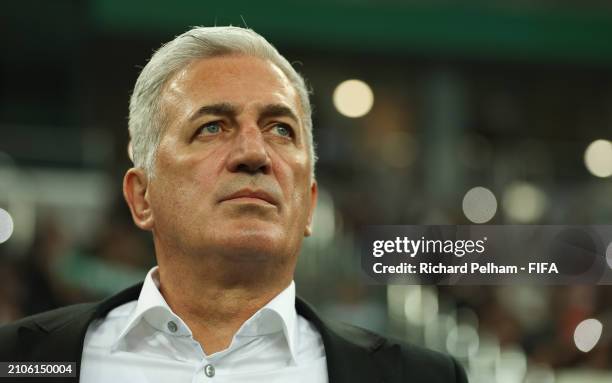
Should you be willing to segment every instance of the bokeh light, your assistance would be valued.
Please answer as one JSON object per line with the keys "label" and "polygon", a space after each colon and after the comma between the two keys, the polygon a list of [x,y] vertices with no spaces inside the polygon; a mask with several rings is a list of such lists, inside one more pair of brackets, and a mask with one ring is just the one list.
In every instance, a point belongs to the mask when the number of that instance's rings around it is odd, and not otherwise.
{"label": "bokeh light", "polygon": [[547,202],[547,198],[543,191],[534,185],[526,182],[517,182],[510,185],[505,191],[502,200],[502,206],[506,215],[513,221],[521,223],[528,223],[536,221],[541,218],[546,208]]}
{"label": "bokeh light", "polygon": [[374,101],[374,95],[370,86],[361,80],[354,79],[350,79],[339,84],[334,91],[333,96],[333,103],[337,110],[343,115],[352,118],[357,118],[366,115],[372,108]]}
{"label": "bokeh light", "polygon": [[553,370],[549,367],[541,365],[537,365],[539,366],[534,366],[529,369],[525,378],[524,383],[555,383],[555,375]]}
{"label": "bokeh light", "polygon": [[607,140],[600,139],[591,143],[587,148],[584,155],[585,164],[590,173],[598,177],[604,178],[612,175],[612,143]]}
{"label": "bokeh light", "polygon": [[14,227],[13,220],[10,214],[4,209],[0,208],[0,243],[6,242],[11,236],[13,232]]}
{"label": "bokeh light", "polygon": [[497,201],[495,196],[489,189],[480,186],[470,189],[464,196],[462,205],[465,216],[471,221],[478,224],[487,222],[493,218],[497,210]]}
{"label": "bokeh light", "polygon": [[446,342],[446,348],[449,353],[458,358],[462,359],[467,358],[477,353],[479,346],[479,336],[476,330],[472,326],[466,325],[458,325],[449,331]]}
{"label": "bokeh light", "polygon": [[407,287],[407,293],[405,296],[404,306],[405,318],[411,323],[415,325],[422,326],[436,317],[438,313],[438,299],[435,288],[428,286],[422,286],[416,285]]}
{"label": "bokeh light", "polygon": [[576,346],[580,351],[584,352],[588,352],[594,348],[598,342],[602,334],[603,326],[601,322],[596,319],[587,319],[579,323],[574,332],[574,341]]}
{"label": "bokeh light", "polygon": [[510,346],[502,350],[499,357],[496,373],[496,382],[502,383],[519,382],[523,382],[527,371],[527,360],[525,355],[520,348],[514,346]]}

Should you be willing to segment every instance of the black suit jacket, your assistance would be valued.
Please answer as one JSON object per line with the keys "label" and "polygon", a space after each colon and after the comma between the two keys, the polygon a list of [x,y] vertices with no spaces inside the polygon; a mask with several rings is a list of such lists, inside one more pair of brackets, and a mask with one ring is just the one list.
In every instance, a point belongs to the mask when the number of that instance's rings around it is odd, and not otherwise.
{"label": "black suit jacket", "polygon": [[[464,371],[452,357],[412,345],[391,341],[371,332],[350,325],[330,323],[322,320],[305,302],[298,298],[296,302],[296,311],[315,325],[322,337],[325,349],[330,383],[393,383],[397,382],[424,383],[462,383],[467,381]],[[94,320],[105,317],[110,310],[124,303],[137,299],[143,284],[139,284],[101,302],[75,305],[62,308],[25,318],[0,328],[0,362],[18,362],[27,361],[50,362],[75,362],[77,367],[77,378],[38,378],[37,380],[21,378],[13,379],[19,382],[34,381],[50,383],[55,382],[78,382],[84,338],[89,325]]]}

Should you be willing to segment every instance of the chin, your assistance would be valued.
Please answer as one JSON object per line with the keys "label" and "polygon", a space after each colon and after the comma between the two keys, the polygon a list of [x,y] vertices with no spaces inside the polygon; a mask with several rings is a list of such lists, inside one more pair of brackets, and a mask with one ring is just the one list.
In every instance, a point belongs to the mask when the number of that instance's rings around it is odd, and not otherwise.
{"label": "chin", "polygon": [[275,258],[284,256],[287,249],[286,245],[288,239],[284,231],[269,225],[262,226],[257,226],[237,227],[231,230],[226,231],[218,243],[219,247],[223,249],[223,253],[237,260],[260,261],[268,261]]}

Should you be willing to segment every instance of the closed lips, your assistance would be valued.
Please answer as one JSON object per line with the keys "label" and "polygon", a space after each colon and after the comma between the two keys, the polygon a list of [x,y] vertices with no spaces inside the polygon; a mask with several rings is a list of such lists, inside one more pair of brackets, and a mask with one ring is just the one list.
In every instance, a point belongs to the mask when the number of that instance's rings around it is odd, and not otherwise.
{"label": "closed lips", "polygon": [[241,190],[226,197],[221,200],[221,202],[235,199],[244,198],[248,198],[259,199],[269,203],[273,205],[277,205],[277,201],[269,194],[263,191]]}

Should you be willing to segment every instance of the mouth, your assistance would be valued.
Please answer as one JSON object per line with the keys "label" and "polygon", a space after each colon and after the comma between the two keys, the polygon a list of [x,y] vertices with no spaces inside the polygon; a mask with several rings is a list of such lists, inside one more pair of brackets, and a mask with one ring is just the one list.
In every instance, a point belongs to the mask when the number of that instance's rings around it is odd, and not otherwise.
{"label": "mouth", "polygon": [[261,190],[257,190],[243,189],[226,197],[222,198],[220,202],[248,203],[262,204],[276,206],[278,203],[275,198],[266,192]]}

